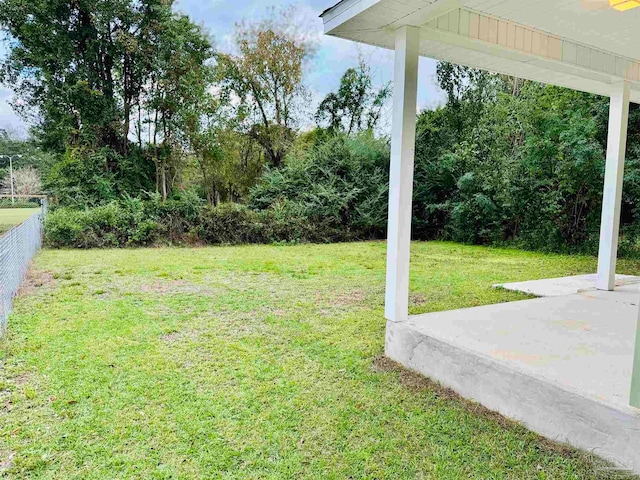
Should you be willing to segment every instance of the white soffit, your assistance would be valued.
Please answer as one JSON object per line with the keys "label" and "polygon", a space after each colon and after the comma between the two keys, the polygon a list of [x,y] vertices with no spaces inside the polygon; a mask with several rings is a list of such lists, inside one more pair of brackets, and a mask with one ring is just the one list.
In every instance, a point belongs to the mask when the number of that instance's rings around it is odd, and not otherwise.
{"label": "white soffit", "polygon": [[406,24],[421,27],[421,54],[428,57],[607,96],[612,83],[625,79],[632,82],[632,101],[640,104],[640,9],[623,12],[608,9],[589,11],[583,10],[580,0],[344,0],[322,14],[327,34],[367,44],[394,49],[394,30]]}

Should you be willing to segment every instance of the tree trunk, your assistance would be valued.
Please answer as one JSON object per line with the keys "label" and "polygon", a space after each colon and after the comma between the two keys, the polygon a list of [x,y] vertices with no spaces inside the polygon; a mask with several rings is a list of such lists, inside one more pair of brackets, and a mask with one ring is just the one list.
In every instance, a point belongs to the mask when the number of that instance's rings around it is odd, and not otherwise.
{"label": "tree trunk", "polygon": [[161,173],[161,189],[162,201],[166,203],[167,197],[167,189],[166,168],[165,163],[163,158],[162,162]]}

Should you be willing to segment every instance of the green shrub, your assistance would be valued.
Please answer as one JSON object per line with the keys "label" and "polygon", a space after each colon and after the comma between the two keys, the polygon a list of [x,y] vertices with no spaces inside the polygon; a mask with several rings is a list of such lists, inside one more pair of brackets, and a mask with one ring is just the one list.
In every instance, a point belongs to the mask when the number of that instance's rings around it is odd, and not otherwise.
{"label": "green shrub", "polygon": [[75,247],[79,247],[81,243],[80,240],[82,237],[84,222],[81,220],[85,212],[76,210],[64,208],[60,208],[47,215],[45,222],[45,241],[47,245],[54,248]]}
{"label": "green shrub", "polygon": [[195,192],[189,191],[179,192],[179,193],[163,202],[159,194],[152,194],[149,201],[145,202],[146,210],[146,217],[155,220],[159,226],[159,234],[167,242],[176,243],[180,243],[184,242],[186,236],[191,234],[193,229],[197,227],[200,214],[205,202]]}
{"label": "green shrub", "polygon": [[41,204],[39,200],[27,200],[20,198],[14,199],[13,203],[11,198],[4,198],[0,198],[0,209],[27,209],[40,208]]}
{"label": "green shrub", "polygon": [[206,244],[230,244],[263,243],[267,240],[264,235],[264,229],[261,223],[261,218],[259,214],[243,206],[235,204],[224,204],[217,207],[208,206],[202,209],[200,213],[198,232],[198,238]]}
{"label": "green shrub", "polygon": [[109,160],[108,156],[114,154],[107,149],[94,151],[84,148],[68,148],[59,162],[54,165],[44,183],[45,190],[54,192],[57,200],[60,204],[70,207],[82,208],[86,206],[93,206],[116,199],[115,178],[113,174],[105,174],[105,166]]}
{"label": "green shrub", "polygon": [[232,244],[311,241],[331,239],[320,235],[303,218],[294,218],[275,211],[256,212],[244,206],[235,204],[225,204],[218,206],[199,206],[195,209],[192,200],[176,199],[160,205],[155,198],[145,201],[138,199],[126,198],[108,204],[82,210],[59,208],[50,213],[45,222],[45,241],[48,246],[54,248],[103,248],[137,246],[157,244]]}
{"label": "green shrub", "polygon": [[[369,131],[353,137],[338,135],[332,136],[307,152],[289,158],[283,169],[266,172],[261,183],[251,191],[250,206],[266,213],[267,217],[277,222],[272,227],[278,232],[275,236],[298,237],[321,242],[365,238],[378,238],[384,235],[386,228],[386,215],[388,200],[388,174],[389,152],[388,142],[384,139],[376,139]],[[283,219],[293,223],[283,225]]]}
{"label": "green shrub", "polygon": [[140,195],[153,188],[153,182],[155,169],[151,159],[133,146],[131,152],[127,155],[120,155],[110,148],[96,148],[85,146],[79,147],[68,147],[65,152],[46,174],[43,179],[45,191],[51,192],[57,203],[66,207],[82,208],[100,205],[115,200],[123,195]]}
{"label": "green shrub", "polygon": [[155,243],[160,237],[161,228],[159,222],[152,218],[148,218],[146,209],[142,201],[135,199],[127,199],[120,202],[115,201],[108,204],[82,210],[78,210],[67,208],[59,208],[51,212],[47,217],[45,223],[45,241],[48,246],[56,248],[100,248],[149,245]]}

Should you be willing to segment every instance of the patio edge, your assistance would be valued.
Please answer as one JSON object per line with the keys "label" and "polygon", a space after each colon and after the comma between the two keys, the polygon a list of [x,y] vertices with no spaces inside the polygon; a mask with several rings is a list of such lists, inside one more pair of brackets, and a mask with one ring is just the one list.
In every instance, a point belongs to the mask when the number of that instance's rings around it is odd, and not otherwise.
{"label": "patio edge", "polygon": [[385,352],[387,356],[405,366],[445,385],[464,397],[476,401],[490,409],[519,422],[540,435],[591,452],[625,469],[640,474],[640,414],[611,407],[567,390],[510,367],[500,362],[466,350],[418,331],[405,322],[387,322]]}

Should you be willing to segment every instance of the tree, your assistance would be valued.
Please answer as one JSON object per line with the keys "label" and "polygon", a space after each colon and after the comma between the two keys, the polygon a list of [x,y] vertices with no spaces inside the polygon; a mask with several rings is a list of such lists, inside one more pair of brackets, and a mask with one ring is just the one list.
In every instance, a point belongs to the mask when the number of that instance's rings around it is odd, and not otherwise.
{"label": "tree", "polygon": [[340,131],[350,134],[365,130],[374,130],[379,124],[384,106],[391,94],[391,84],[386,84],[377,90],[373,87],[370,68],[361,58],[358,67],[349,69],[343,74],[338,91],[328,94],[321,103],[316,113],[316,123],[320,126],[325,126],[330,130],[335,132]]}
{"label": "tree", "polygon": [[436,71],[436,75],[439,87],[444,91],[447,97],[447,103],[449,126],[459,136],[464,130],[472,127],[477,118],[481,117],[484,108],[491,103],[500,91],[509,91],[510,77],[492,74],[486,71],[467,67],[446,62],[439,62]]}
{"label": "tree", "polygon": [[234,122],[224,116],[218,111],[210,111],[208,115],[203,113],[203,121],[199,124],[200,128],[192,133],[193,156],[197,167],[197,173],[193,175],[201,187],[208,203],[216,205],[222,202],[232,201],[237,202],[244,200],[247,196],[251,187],[255,185],[263,171],[264,161],[264,154],[261,148],[247,136],[233,128]]}
{"label": "tree", "polygon": [[76,1],[70,2],[59,0],[5,0],[0,7],[0,22],[13,40],[12,50],[3,66],[2,81],[13,84],[24,108],[35,109],[40,117],[40,133],[46,146],[62,153],[68,144],[91,143],[98,147],[109,146],[123,153],[127,150],[128,120],[126,114],[131,108],[133,92],[144,82],[139,69],[132,69],[131,65],[140,63],[136,57],[141,56],[142,39],[159,15],[166,15],[164,2],[152,0],[141,3],[121,0]]}
{"label": "tree", "polygon": [[[477,243],[497,243],[514,241],[529,248],[551,250],[592,250],[597,245],[604,165],[608,100],[597,96],[442,63],[438,67],[438,79],[448,98],[447,104],[435,110],[421,112],[418,119],[416,157],[414,234],[419,238],[448,238],[458,241]],[[629,153],[626,173],[627,187],[623,203],[623,224],[632,222],[636,213],[637,177],[637,142],[633,126],[637,127],[639,116],[632,115]]]}
{"label": "tree", "polygon": [[288,150],[292,145],[308,93],[303,83],[303,68],[314,48],[311,42],[297,34],[290,23],[292,17],[284,9],[276,11],[272,9],[270,17],[256,24],[241,24],[237,26],[235,38],[238,54],[218,54],[218,68],[222,87],[239,99],[238,116],[243,121],[246,134],[263,148],[268,162],[273,167],[280,167]]}
{"label": "tree", "polygon": [[[171,0],[6,0],[0,3],[0,23],[9,37],[11,50],[0,70],[0,80],[13,87],[19,100],[13,107],[26,116],[34,113],[36,137],[46,150],[57,154],[60,161],[67,163],[79,153],[105,160],[91,175],[103,175],[107,183],[115,187],[115,193],[137,193],[156,187],[166,197],[173,183],[178,148],[183,138],[184,116],[182,111],[191,108],[207,87],[206,62],[213,55],[209,38],[185,16],[173,13]],[[66,183],[70,180],[58,176],[51,184]]]}
{"label": "tree", "polygon": [[[198,130],[201,116],[200,110],[205,104],[211,101],[208,89],[211,84],[213,71],[207,62],[213,55],[211,43],[198,26],[194,25],[187,17],[174,15],[165,22],[155,41],[149,86],[145,90],[145,95],[140,101],[140,107],[145,112],[139,114],[139,118],[146,117],[146,125],[149,130],[149,145],[156,169],[156,189],[165,200],[176,183],[180,168],[179,163],[184,157],[184,152],[195,147],[190,143],[194,138],[191,133],[193,129]],[[142,120],[138,122],[138,143],[142,143]]]}
{"label": "tree", "polygon": [[[40,174],[34,167],[25,167],[14,170],[13,175],[13,185],[15,194],[20,195],[37,195],[42,193]],[[5,191],[10,191],[10,180],[7,179],[3,184]]]}

